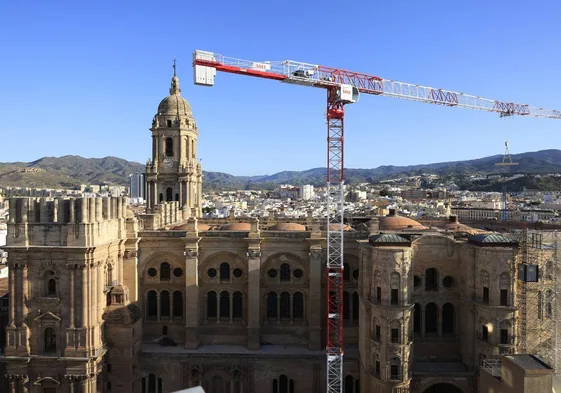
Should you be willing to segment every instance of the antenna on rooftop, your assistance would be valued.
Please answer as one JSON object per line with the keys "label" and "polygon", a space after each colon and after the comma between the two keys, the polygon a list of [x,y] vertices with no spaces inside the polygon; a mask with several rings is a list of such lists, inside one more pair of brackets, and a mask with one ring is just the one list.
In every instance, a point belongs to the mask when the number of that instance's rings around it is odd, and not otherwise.
{"label": "antenna on rooftop", "polygon": [[520,164],[517,162],[513,162],[509,150],[508,145],[508,141],[505,141],[505,153],[504,153],[502,162],[498,163],[495,163],[495,166],[515,166]]}

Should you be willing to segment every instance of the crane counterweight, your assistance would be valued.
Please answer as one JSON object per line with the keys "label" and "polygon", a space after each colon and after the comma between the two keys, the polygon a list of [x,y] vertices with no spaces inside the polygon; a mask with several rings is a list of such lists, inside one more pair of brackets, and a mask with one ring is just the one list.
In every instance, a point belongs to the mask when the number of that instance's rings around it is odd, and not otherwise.
{"label": "crane counterweight", "polygon": [[282,61],[251,61],[228,57],[211,52],[195,50],[193,54],[194,83],[203,86],[212,86],[217,71],[256,77],[323,89],[327,91],[327,195],[326,298],[326,378],[328,393],[343,393],[343,366],[344,344],[343,315],[344,229],[344,105],[358,102],[360,93],[383,96],[446,106],[463,108],[498,113],[501,117],[517,115],[561,119],[561,111],[534,107],[524,104],[518,104],[488,99],[441,89],[384,79],[377,76],[334,68],[288,60]]}

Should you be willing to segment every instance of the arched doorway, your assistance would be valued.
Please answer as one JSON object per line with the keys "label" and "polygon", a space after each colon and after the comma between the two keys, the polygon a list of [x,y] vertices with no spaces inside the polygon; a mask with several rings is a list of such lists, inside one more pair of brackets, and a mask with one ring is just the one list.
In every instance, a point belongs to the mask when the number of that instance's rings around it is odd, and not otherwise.
{"label": "arched doorway", "polygon": [[425,389],[423,393],[463,393],[461,389],[456,386],[449,383],[437,383]]}

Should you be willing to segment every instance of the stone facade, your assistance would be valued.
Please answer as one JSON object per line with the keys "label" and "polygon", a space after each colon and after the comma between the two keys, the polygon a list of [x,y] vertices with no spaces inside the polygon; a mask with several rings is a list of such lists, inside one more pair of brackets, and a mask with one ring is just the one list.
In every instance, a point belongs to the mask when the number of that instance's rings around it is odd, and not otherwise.
{"label": "stone facade", "polygon": [[[153,123],[153,160],[147,164],[149,199],[146,213],[134,217],[123,198],[11,199],[8,233],[10,307],[5,357],[11,393],[166,393],[201,384],[210,393],[325,393],[325,285],[326,229],[310,217],[299,222],[282,222],[272,216],[262,222],[249,218],[209,221],[200,220],[201,170],[195,159],[197,132],[189,104],[179,95],[179,80],[174,74],[170,96],[163,100]],[[518,242],[499,235],[472,235],[434,230],[392,212],[387,217],[373,218],[369,224],[345,227],[344,312],[345,340],[344,393],[373,393],[474,392],[480,361],[519,351],[519,287],[516,270],[521,258]],[[528,342],[538,338],[527,328]]]}

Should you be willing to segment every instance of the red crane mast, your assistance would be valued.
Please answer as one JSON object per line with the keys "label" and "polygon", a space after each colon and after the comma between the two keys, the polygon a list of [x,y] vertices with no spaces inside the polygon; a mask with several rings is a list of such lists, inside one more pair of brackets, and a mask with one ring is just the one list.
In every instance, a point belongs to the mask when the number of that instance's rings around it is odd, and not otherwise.
{"label": "red crane mast", "polygon": [[499,113],[500,117],[517,115],[561,119],[561,111],[532,107],[528,105],[489,99],[442,89],[423,86],[386,79],[377,76],[318,65],[288,60],[282,61],[252,61],[239,59],[196,49],[193,54],[194,84],[213,87],[216,71],[274,80],[282,82],[325,89],[327,93],[327,206],[328,210],[327,227],[327,257],[326,261],[327,287],[327,316],[326,359],[327,393],[343,393],[343,357],[344,353],[343,300],[344,238],[343,234],[344,218],[344,106],[358,101],[360,93],[385,96],[440,105]]}

